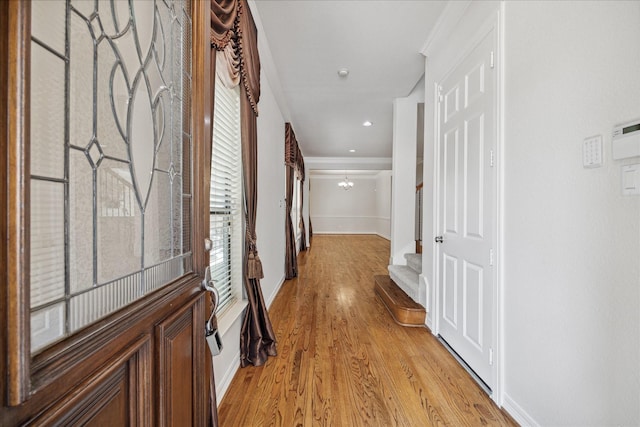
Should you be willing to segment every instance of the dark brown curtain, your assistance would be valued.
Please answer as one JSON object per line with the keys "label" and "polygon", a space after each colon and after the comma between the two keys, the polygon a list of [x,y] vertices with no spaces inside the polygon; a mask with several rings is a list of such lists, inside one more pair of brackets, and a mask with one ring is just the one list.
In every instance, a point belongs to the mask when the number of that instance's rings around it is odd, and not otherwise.
{"label": "dark brown curtain", "polygon": [[[218,423],[217,400],[215,386],[215,378],[211,358],[209,358],[210,368],[211,369],[209,377],[209,408],[211,416],[209,427],[217,427]],[[211,87],[212,94],[211,101],[212,101],[211,108],[211,132],[213,131],[213,109],[215,94],[215,84],[216,62],[216,50],[212,46],[211,50],[210,65]],[[205,171],[205,176],[210,177],[211,175],[211,165],[212,147],[209,146],[205,153],[208,158],[206,162]],[[212,134],[207,135],[208,141],[212,141],[212,135]],[[213,301],[211,301],[210,308],[213,309]],[[217,318],[213,320],[217,324]]]}
{"label": "dark brown curtain", "polygon": [[265,363],[268,357],[276,355],[276,340],[268,314],[259,280],[264,277],[260,260],[258,256],[255,228],[256,227],[257,185],[257,130],[256,121],[257,117],[246,95],[246,90],[243,86],[241,99],[242,129],[241,127],[244,190],[246,223],[246,231],[244,259],[246,267],[244,273],[244,282],[249,304],[243,321],[240,338],[241,355],[240,362],[242,368],[250,365],[259,366]]}
{"label": "dark brown curtain", "polygon": [[295,174],[294,167],[286,165],[286,172],[285,221],[285,279],[292,279],[297,277],[297,255],[295,245],[295,235],[291,215]]}
{"label": "dark brown curtain", "polygon": [[300,194],[300,209],[301,213],[300,220],[301,234],[300,251],[306,251],[307,247],[306,236],[306,229],[304,220],[304,216],[302,215],[304,202],[304,180],[301,181],[302,190]]}
{"label": "dark brown curtain", "polygon": [[[261,262],[258,255],[256,230],[257,182],[257,124],[258,104],[260,96],[260,63],[257,40],[257,30],[246,0],[211,0],[211,47],[225,56],[228,67],[239,68],[241,79],[241,130],[245,219],[245,241],[243,257],[243,279],[249,306],[245,311],[240,338],[240,363],[242,368],[250,365],[259,366],[265,363],[268,357],[276,355],[276,340],[266,307],[259,280],[264,277]],[[215,66],[215,53],[212,57],[212,66]]]}
{"label": "dark brown curtain", "polygon": [[300,181],[301,181],[302,190],[300,194],[300,225],[302,233],[301,238],[300,251],[306,251],[307,247],[306,238],[306,230],[305,226],[304,217],[302,214],[304,197],[304,191],[305,171],[304,158],[301,151],[298,146],[297,146],[296,167]]}

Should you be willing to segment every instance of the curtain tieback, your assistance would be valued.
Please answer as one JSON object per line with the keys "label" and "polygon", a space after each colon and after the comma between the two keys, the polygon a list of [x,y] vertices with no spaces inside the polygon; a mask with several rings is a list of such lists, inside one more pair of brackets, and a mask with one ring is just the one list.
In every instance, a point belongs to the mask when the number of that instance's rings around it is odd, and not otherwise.
{"label": "curtain tieback", "polygon": [[256,246],[256,239],[251,233],[247,232],[246,237],[249,243],[249,249],[247,265],[247,275],[248,279],[260,279],[264,278],[263,269],[261,261],[258,255],[258,252]]}
{"label": "curtain tieback", "polygon": [[249,253],[247,265],[248,279],[260,279],[264,278],[263,270],[261,261],[258,255],[257,251],[254,250]]}

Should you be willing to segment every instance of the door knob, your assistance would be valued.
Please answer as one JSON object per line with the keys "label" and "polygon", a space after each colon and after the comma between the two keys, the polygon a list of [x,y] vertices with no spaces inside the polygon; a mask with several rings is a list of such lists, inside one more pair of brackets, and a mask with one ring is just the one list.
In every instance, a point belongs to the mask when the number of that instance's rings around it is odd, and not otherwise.
{"label": "door knob", "polygon": [[435,240],[436,243],[442,243],[443,241],[443,236],[436,236],[434,240]]}

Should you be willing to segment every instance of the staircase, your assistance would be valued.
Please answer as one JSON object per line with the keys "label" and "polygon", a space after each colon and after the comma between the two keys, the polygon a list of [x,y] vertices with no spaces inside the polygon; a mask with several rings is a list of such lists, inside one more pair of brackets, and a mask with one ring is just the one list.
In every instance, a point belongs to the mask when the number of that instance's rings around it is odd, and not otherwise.
{"label": "staircase", "polygon": [[422,263],[420,254],[404,254],[408,265],[388,265],[389,276],[374,276],[376,292],[389,311],[396,322],[397,323],[404,326],[425,326],[426,311],[424,307],[417,302],[419,299],[419,275],[421,272]]}

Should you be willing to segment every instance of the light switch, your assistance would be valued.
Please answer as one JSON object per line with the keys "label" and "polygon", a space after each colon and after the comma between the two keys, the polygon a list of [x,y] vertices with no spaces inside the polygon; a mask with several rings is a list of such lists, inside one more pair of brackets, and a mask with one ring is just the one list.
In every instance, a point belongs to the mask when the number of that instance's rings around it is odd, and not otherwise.
{"label": "light switch", "polygon": [[640,164],[630,165],[622,166],[622,195],[640,195]]}
{"label": "light switch", "polygon": [[603,162],[602,147],[602,135],[596,135],[598,136],[591,137],[584,140],[583,145],[583,164],[584,168],[594,168],[602,166]]}

